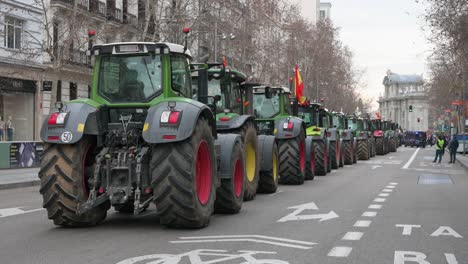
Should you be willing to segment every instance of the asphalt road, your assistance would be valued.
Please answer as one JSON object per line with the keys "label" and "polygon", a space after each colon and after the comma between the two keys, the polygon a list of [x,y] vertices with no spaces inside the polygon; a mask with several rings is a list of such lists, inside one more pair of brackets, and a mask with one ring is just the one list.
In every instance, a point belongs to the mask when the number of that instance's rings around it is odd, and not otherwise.
{"label": "asphalt road", "polygon": [[160,226],[153,207],[146,215],[135,217],[110,212],[106,221],[97,227],[76,229],[55,227],[47,218],[44,210],[40,209],[42,200],[38,192],[38,187],[0,191],[0,264],[17,263],[113,263],[147,263],[259,263],[267,264],[304,263],[311,264],[338,263],[381,264],[388,263],[459,264],[468,263],[468,172],[457,165],[447,164],[447,155],[441,165],[431,163],[434,149],[402,148],[398,151],[334,171],[325,177],[319,177],[301,186],[280,186],[280,191],[272,195],[258,195],[254,201],[245,203],[242,212],[236,215],[215,215],[208,227],[200,230],[182,230],[170,229]]}

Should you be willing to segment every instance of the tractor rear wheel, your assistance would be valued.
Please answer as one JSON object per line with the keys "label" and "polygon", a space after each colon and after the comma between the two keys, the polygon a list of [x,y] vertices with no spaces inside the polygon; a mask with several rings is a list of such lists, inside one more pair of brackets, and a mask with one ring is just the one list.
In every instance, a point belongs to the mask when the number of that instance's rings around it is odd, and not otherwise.
{"label": "tractor rear wheel", "polygon": [[367,139],[363,140],[359,140],[357,144],[358,150],[358,159],[361,160],[368,160],[369,158],[369,143]]}
{"label": "tractor rear wheel", "polygon": [[321,176],[325,176],[327,173],[328,156],[326,144],[324,140],[320,140],[318,141],[314,141],[313,143],[315,154],[315,162],[316,160],[315,167],[315,175]]}
{"label": "tractor rear wheel", "polygon": [[279,170],[278,153],[278,148],[276,144],[273,144],[272,161],[272,170],[268,171],[261,171],[260,174],[260,178],[259,182],[258,191],[260,193],[274,193],[277,191],[278,187],[278,174]]}
{"label": "tractor rear wheel", "polygon": [[340,161],[339,141],[337,140],[333,142],[331,142],[330,147],[330,153],[331,169],[338,169]]}
{"label": "tractor rear wheel", "polygon": [[79,227],[96,225],[105,219],[107,211],[111,206],[108,201],[82,214],[77,214],[77,208],[88,199],[89,193],[88,179],[92,176],[95,159],[94,141],[89,136],[84,136],[80,141],[72,145],[52,144],[44,143],[44,151],[41,157],[41,167],[39,174],[41,185],[39,192],[43,197],[43,206],[47,211],[49,219],[53,220],[54,224],[60,226]]}
{"label": "tractor rear wheel", "polygon": [[390,137],[389,144],[389,151],[392,152],[396,152],[397,145],[396,138],[392,137],[391,139]]}
{"label": "tractor rear wheel", "polygon": [[384,145],[384,139],[380,137],[375,139],[375,144],[376,154],[379,155],[383,155],[385,154],[384,150],[385,152]]}
{"label": "tractor rear wheel", "polygon": [[221,179],[221,184],[216,193],[215,208],[215,212],[220,213],[231,213],[229,214],[237,213],[241,210],[244,197],[244,188],[245,162],[244,153],[241,145],[239,143],[234,146],[234,149],[232,154],[231,171],[231,175],[230,179]]}
{"label": "tractor rear wheel", "polygon": [[245,158],[246,178],[244,185],[244,200],[247,201],[253,200],[257,192],[259,181],[259,171],[260,167],[259,164],[260,158],[259,160],[260,155],[258,152],[257,131],[255,125],[252,121],[247,121],[238,133],[241,135],[242,141],[244,145]]}
{"label": "tractor rear wheel", "polygon": [[213,137],[211,128],[206,119],[202,117],[198,121],[191,137],[181,142],[161,144],[153,146],[150,167],[154,197],[154,201],[157,208],[161,224],[172,227],[199,228],[207,226],[214,209],[214,205],[217,181],[217,168]]}
{"label": "tractor rear wheel", "polygon": [[310,154],[305,156],[307,157],[306,164],[306,169],[305,180],[313,180],[315,176],[315,169],[316,163],[315,156],[314,145],[312,140],[310,140],[310,145],[306,144],[306,147],[310,147],[309,148],[308,152],[310,152]]}
{"label": "tractor rear wheel", "polygon": [[353,147],[351,141],[348,140],[343,142],[345,154],[345,158],[344,163],[346,165],[351,165],[353,164],[354,156],[354,152]]}
{"label": "tractor rear wheel", "polygon": [[344,145],[342,141],[341,143],[340,152],[340,160],[339,167],[344,167],[345,153],[344,149]]}
{"label": "tractor rear wheel", "polygon": [[279,140],[279,157],[280,179],[280,184],[300,185],[304,183],[305,177],[305,161],[306,157],[305,148],[305,133],[303,129],[297,137],[291,139]]}

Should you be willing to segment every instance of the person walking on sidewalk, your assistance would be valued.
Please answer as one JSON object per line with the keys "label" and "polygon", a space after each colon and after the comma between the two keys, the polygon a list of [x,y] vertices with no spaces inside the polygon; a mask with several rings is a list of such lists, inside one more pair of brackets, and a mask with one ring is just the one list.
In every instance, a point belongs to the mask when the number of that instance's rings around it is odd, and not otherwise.
{"label": "person walking on sidewalk", "polygon": [[443,156],[446,142],[443,136],[438,135],[436,139],[436,153],[435,158],[433,162],[434,164],[438,158],[438,163],[441,163],[442,157]]}
{"label": "person walking on sidewalk", "polygon": [[450,162],[448,163],[455,163],[457,150],[459,146],[459,143],[457,139],[456,135],[453,135],[451,140],[450,140],[448,144],[448,148],[450,153]]}

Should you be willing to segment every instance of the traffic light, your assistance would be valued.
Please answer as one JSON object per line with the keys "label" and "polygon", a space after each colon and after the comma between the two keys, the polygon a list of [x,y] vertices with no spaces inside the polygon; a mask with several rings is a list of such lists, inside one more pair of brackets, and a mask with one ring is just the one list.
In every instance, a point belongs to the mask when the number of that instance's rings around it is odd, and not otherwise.
{"label": "traffic light", "polygon": [[413,112],[413,106],[411,105],[409,105],[409,112]]}

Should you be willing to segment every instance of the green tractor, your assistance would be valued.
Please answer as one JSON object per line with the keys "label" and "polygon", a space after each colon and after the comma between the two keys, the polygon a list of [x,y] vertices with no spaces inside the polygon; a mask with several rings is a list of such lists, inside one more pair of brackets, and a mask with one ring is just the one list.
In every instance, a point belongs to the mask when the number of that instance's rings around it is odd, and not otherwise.
{"label": "green tractor", "polygon": [[397,152],[398,136],[396,129],[396,124],[391,121],[384,121],[383,124],[384,130],[386,134],[387,134],[389,147],[388,148],[389,152]]}
{"label": "green tractor", "polygon": [[332,162],[330,158],[330,145],[329,134],[327,130],[329,126],[329,118],[326,116],[325,111],[321,104],[317,103],[313,103],[305,105],[299,105],[297,112],[299,117],[303,119],[306,127],[307,139],[306,137],[307,162],[306,166],[310,171],[307,175],[307,179],[313,179],[314,175],[324,176],[331,171]]}
{"label": "green tractor", "polygon": [[[291,184],[296,185],[303,184],[306,176],[306,138],[305,125],[302,119],[293,116],[289,99],[290,93],[290,89],[283,87],[275,87],[253,83],[244,84],[246,93],[247,112],[255,115],[258,128],[261,135],[273,135],[278,146],[279,176],[279,182],[282,184]],[[263,144],[260,140],[260,145],[267,144],[268,148],[266,150],[262,146],[262,160],[260,170],[271,170],[271,155],[270,146],[272,142],[266,140]]]}
{"label": "green tractor", "polygon": [[347,115],[342,112],[332,112],[333,121],[333,125],[338,131],[338,133],[340,137],[340,156],[341,154],[339,167],[343,167],[345,159],[345,154],[344,143],[347,141],[351,141],[353,138],[353,134],[351,130],[349,129]]}
{"label": "green tractor", "polygon": [[369,154],[370,158],[375,157],[376,155],[375,144],[375,140],[372,129],[372,122],[369,116],[367,116],[363,118],[364,126],[368,135],[368,140],[370,149]]}
{"label": "green tractor", "polygon": [[388,153],[389,151],[389,142],[388,133],[386,133],[386,129],[383,122],[379,119],[372,119],[371,121],[373,137],[374,137],[375,145],[376,155],[384,155]]}
{"label": "green tractor", "polygon": [[356,132],[358,129],[358,124],[355,116],[353,115],[346,115],[348,130],[344,132],[343,131],[342,138],[343,136],[344,154],[344,164],[347,165],[351,165],[357,162],[358,157],[357,152],[358,154],[357,143],[357,137]]}
{"label": "green tractor", "polygon": [[85,226],[96,225],[105,219],[108,210],[112,205],[118,212],[140,214],[153,202],[156,206],[160,223],[171,227],[200,228],[208,225],[214,211],[237,213],[241,208],[244,196],[245,160],[242,139],[239,134],[217,134],[215,115],[209,106],[194,99],[191,78],[192,71],[199,71],[198,95],[201,101],[209,99],[207,83],[207,67],[202,65],[192,65],[190,52],[183,46],[169,43],[155,43],[133,42],[96,45],[91,50],[95,60],[90,99],[78,99],[66,103],[56,102],[56,109],[46,119],[41,130],[41,139],[45,142],[39,175],[41,183],[40,192],[49,218],[58,226]]}
{"label": "green tractor", "polygon": [[[246,160],[246,174],[244,200],[252,200],[255,196],[257,192],[269,193],[273,193],[277,190],[278,182],[278,151],[274,136],[266,135],[259,135],[257,138],[257,128],[255,116],[245,114],[244,103],[245,105],[245,87],[243,84],[247,78],[245,74],[237,70],[225,67],[221,64],[213,64],[208,71],[208,96],[213,99],[212,109],[216,114],[216,126],[218,133],[233,133],[240,134],[243,141]],[[193,77],[194,83],[197,83],[198,77],[197,73],[193,73]],[[262,170],[259,169],[262,162]]]}
{"label": "green tractor", "polygon": [[371,158],[372,148],[372,141],[370,137],[369,129],[368,124],[364,119],[359,117],[356,117],[352,119],[351,126],[353,130],[353,132],[357,140],[357,156],[359,160],[367,160]]}

